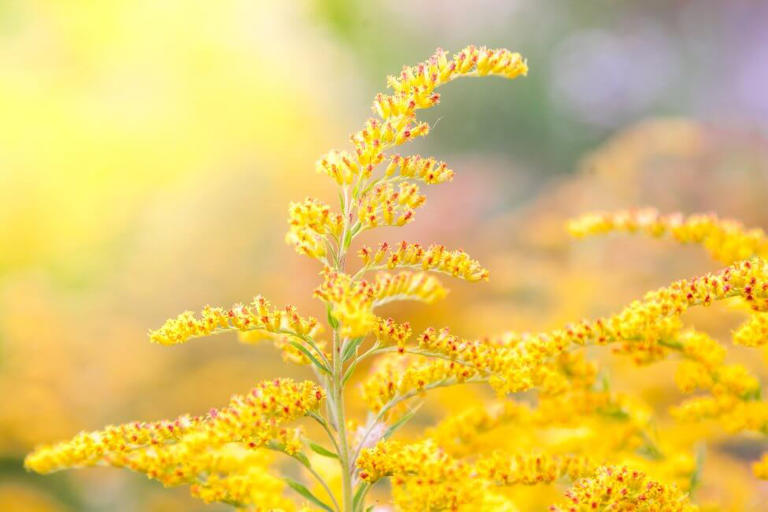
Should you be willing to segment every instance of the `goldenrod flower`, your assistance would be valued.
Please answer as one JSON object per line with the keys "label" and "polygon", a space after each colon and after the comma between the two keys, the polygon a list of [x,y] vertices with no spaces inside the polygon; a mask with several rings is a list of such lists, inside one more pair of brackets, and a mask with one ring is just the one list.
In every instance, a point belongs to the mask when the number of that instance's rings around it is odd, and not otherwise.
{"label": "goldenrod flower", "polygon": [[765,453],[758,462],[753,463],[752,468],[753,472],[758,479],[764,480],[768,480],[768,453]]}
{"label": "goldenrod flower", "polygon": [[208,503],[217,502],[226,503],[256,511],[291,510],[295,508],[294,503],[282,494],[287,486],[282,479],[274,476],[273,468],[269,467],[273,457],[263,451],[238,449],[233,447],[228,447],[209,459],[208,465],[209,474],[206,478],[190,486],[190,494]]}
{"label": "goldenrod flower", "polygon": [[455,172],[448,168],[446,162],[438,162],[433,157],[424,158],[419,155],[406,156],[396,155],[391,156],[384,174],[386,177],[397,176],[404,178],[410,178],[419,180],[427,184],[438,184],[451,181]]}
{"label": "goldenrod flower", "polygon": [[752,347],[762,346],[768,343],[768,313],[753,313],[746,322],[745,322],[733,333],[733,341],[737,344]]}
{"label": "goldenrod flower", "polygon": [[692,512],[699,509],[690,503],[688,496],[675,487],[666,485],[649,478],[645,473],[623,467],[606,466],[598,469],[594,476],[579,480],[566,494],[566,501],[561,505],[549,508],[554,512],[571,512],[599,510],[603,511],[672,512]]}
{"label": "goldenrod flower", "polygon": [[362,397],[369,409],[375,412],[387,410],[406,399],[430,389],[464,382],[481,376],[480,372],[470,366],[466,366],[453,361],[438,359],[413,358],[397,355],[390,358],[385,358],[378,361],[375,369],[362,385]]}
{"label": "goldenrod flower", "polygon": [[324,396],[323,389],[310,382],[296,383],[288,379],[261,382],[246,395],[233,395],[228,406],[219,410],[213,409],[206,415],[198,417],[182,416],[173,420],[148,423],[136,422],[107,427],[101,431],[80,433],[70,441],[41,447],[27,457],[24,466],[41,474],[72,467],[107,464],[140,470],[156,478],[174,478],[179,475],[174,471],[166,475],[173,466],[179,465],[188,454],[197,450],[207,451],[234,442],[254,448],[276,440],[289,451],[295,450],[296,441],[291,432],[283,427],[284,424],[317,409]]}
{"label": "goldenrod flower", "polygon": [[[316,167],[318,171],[326,174],[332,178],[340,185],[349,185],[359,178],[361,171],[360,167],[355,157],[347,152],[341,151],[331,151],[316,163]],[[367,167],[363,169],[363,177],[368,178],[372,169]]]}
{"label": "goldenrod flower", "polygon": [[[471,46],[450,57],[440,49],[431,59],[387,80],[393,94],[376,96],[373,109],[380,117],[368,119],[362,129],[350,135],[350,150],[333,150],[318,160],[316,167],[338,184],[339,209],[313,198],[289,204],[287,241],[298,252],[323,263],[322,281],[313,294],[325,303],[330,331],[328,351],[317,337],[322,328],[316,319],[301,317],[291,305],[279,310],[259,295],[251,304],[238,304],[229,309],[206,307],[199,316],[186,311],[149,334],[152,342],[169,345],[212,334],[235,331],[246,344],[270,338],[281,349],[286,360],[311,364],[323,386],[280,379],[261,383],[248,394],[233,396],[228,406],[199,417],[183,416],[171,422],[129,424],[78,435],[71,441],[38,449],[26,459],[27,468],[42,472],[83,465],[106,464],[140,471],[166,485],[190,484],[192,494],[208,502],[217,501],[258,510],[292,508],[282,495],[285,483],[310,503],[328,511],[359,512],[365,508],[365,494],[373,478],[362,471],[373,443],[389,436],[393,430],[385,424],[408,398],[436,386],[468,381],[515,377],[510,367],[553,395],[571,384],[583,388],[587,378],[580,365],[555,356],[558,350],[497,344],[481,358],[456,361],[445,343],[406,368],[400,366],[412,356],[397,354],[401,359],[382,366],[381,375],[363,385],[372,409],[381,416],[368,422],[356,447],[347,432],[355,422],[346,416],[344,387],[362,360],[389,351],[406,352],[413,333],[408,323],[377,317],[375,309],[394,301],[414,300],[431,303],[444,297],[448,290],[430,272],[441,272],[470,281],[487,280],[488,271],[462,251],[450,251],[438,244],[427,248],[404,243],[390,251],[385,247],[370,257],[356,273],[350,275],[344,265],[352,242],[362,231],[381,226],[404,226],[425,202],[420,186],[449,182],[454,174],[447,164],[431,157],[390,155],[389,150],[429,133],[430,124],[416,119],[415,110],[433,106],[440,100],[435,88],[458,77],[495,75],[513,79],[528,72],[520,54]],[[402,510],[453,509],[490,504],[507,510],[511,505],[501,494],[487,493],[470,482],[479,474],[468,464],[452,459],[430,442],[402,448],[401,465],[385,473],[398,476],[392,489],[395,502]],[[301,482],[274,478],[262,447],[287,454],[321,485],[325,491],[321,499]],[[341,492],[338,497],[304,452],[305,443],[314,453],[339,461]],[[300,429],[288,425],[304,415],[316,421],[329,438],[328,448],[314,442],[306,443]],[[379,272],[367,278],[367,271],[405,269],[397,273]],[[515,351],[500,366],[493,359]],[[318,405],[327,396],[327,410],[321,412]],[[569,378],[563,376],[566,366],[574,371]]]}
{"label": "goldenrod flower", "polygon": [[681,243],[694,243],[703,245],[716,260],[729,264],[756,256],[768,257],[768,235],[761,229],[748,229],[738,221],[717,218],[714,214],[684,216],[679,213],[668,215],[660,215],[656,209],[647,208],[638,210],[626,210],[615,212],[590,213],[569,221],[568,229],[572,235],[579,237],[602,234],[614,231],[639,232],[655,237],[660,237],[668,234]]}
{"label": "goldenrod flower", "polygon": [[680,421],[699,421],[709,419],[716,419],[729,432],[768,432],[768,403],[760,400],[745,400],[741,397],[730,394],[718,394],[693,397],[686,400],[672,409],[672,415]]}
{"label": "goldenrod flower", "polygon": [[424,510],[457,510],[477,502],[482,497],[483,489],[473,472],[471,466],[449,456],[430,440],[406,445],[392,441],[382,441],[374,447],[363,450],[357,462],[360,478],[367,482],[375,482],[384,477],[391,477],[394,486],[393,496],[398,509],[411,511]]}
{"label": "goldenrod flower", "polygon": [[412,330],[410,324],[406,322],[400,325],[391,318],[384,319],[378,318],[378,327],[376,333],[377,342],[384,346],[395,344],[403,352],[406,344],[412,335]]}
{"label": "goldenrod flower", "polygon": [[426,248],[418,244],[413,244],[404,241],[392,248],[386,243],[382,243],[377,251],[366,246],[360,249],[359,254],[363,262],[363,269],[368,270],[382,268],[392,269],[397,268],[411,268],[444,273],[470,281],[488,280],[488,271],[463,251],[449,251],[443,245],[433,244]]}
{"label": "goldenrod flower", "polygon": [[461,76],[475,76],[498,75],[510,79],[527,74],[527,64],[519,54],[503,49],[492,50],[482,47],[468,46],[450,58],[446,52],[440,49],[428,60],[415,66],[404,67],[399,76],[388,76],[388,86],[395,91],[393,95],[377,95],[373,108],[384,120],[393,117],[410,117],[416,109],[430,108],[439,102],[440,96],[434,92],[437,87]]}
{"label": "goldenrod flower", "polygon": [[[639,399],[611,390],[607,376],[588,356],[591,345],[609,345],[641,366],[676,356],[676,383],[685,392],[702,391],[671,410],[679,420],[717,419],[728,431],[768,432],[768,402],[761,400],[760,381],[743,366],[727,363],[726,347],[708,334],[685,327],[685,311],[732,299],[749,308],[752,316],[733,335],[735,343],[756,347],[766,342],[768,302],[768,236],[711,215],[661,216],[654,209],[587,215],[568,225],[576,236],[619,230],[671,236],[680,242],[701,244],[728,267],[718,272],[678,281],[642,296],[614,314],[537,333],[510,332],[500,336],[460,337],[445,329],[427,328],[415,336],[408,320],[378,317],[376,309],[395,301],[436,302],[448,292],[433,273],[443,273],[472,282],[488,280],[488,271],[463,251],[405,242],[360,248],[361,267],[348,270],[347,257],[362,231],[382,226],[402,226],[412,221],[416,210],[425,204],[422,186],[450,182],[455,172],[433,157],[391,154],[396,147],[429,133],[430,125],[416,118],[416,111],[439,103],[438,87],[458,77],[494,75],[512,79],[527,73],[526,61],[517,53],[471,46],[451,56],[439,49],[430,59],[387,79],[392,93],[374,98],[374,116],[350,137],[351,148],[331,151],[317,161],[317,169],[338,184],[338,207],[312,198],[289,204],[287,242],[299,252],[319,260],[324,268],[314,295],[324,303],[330,333],[325,341],[318,339],[322,327],[315,318],[299,316],[294,307],[276,308],[263,298],[227,309],[206,307],[199,316],[186,311],[149,334],[153,342],[169,345],[212,334],[235,331],[246,344],[270,338],[289,361],[311,364],[319,383],[279,379],[260,383],[247,394],[234,395],[226,406],[195,417],[186,415],[170,421],[125,424],[75,436],[71,441],[38,448],[24,462],[30,470],[46,473],[69,467],[104,465],[129,468],[168,485],[189,485],[191,493],[202,500],[258,510],[290,510],[294,504],[282,495],[289,487],[310,504],[330,512],[361,512],[367,508],[366,493],[380,480],[388,477],[393,504],[398,510],[515,511],[527,506],[509,486],[575,482],[564,501],[551,510],[694,511],[686,492],[695,488],[699,469],[687,433],[668,436],[654,424],[654,409]],[[409,443],[391,438],[417,411],[411,404],[431,389],[473,382],[489,384],[499,395],[495,407],[480,405],[453,414]],[[347,382],[370,363],[371,373],[359,386],[368,418],[349,417]],[[287,455],[304,477],[316,479],[318,488],[278,475],[284,468],[273,463],[272,454]],[[309,441],[297,420],[312,420],[327,439]],[[757,476],[768,475],[765,459],[754,466]],[[335,467],[333,472],[316,460],[319,456]]]}
{"label": "goldenrod flower", "polygon": [[477,465],[477,470],[480,476],[493,482],[497,485],[509,486],[514,485],[535,485],[552,483],[561,478],[566,477],[573,480],[590,475],[595,471],[597,465],[586,456],[578,455],[518,454],[511,456],[507,454],[496,452],[489,457],[482,459]]}
{"label": "goldenrod flower", "polygon": [[412,272],[404,271],[396,274],[381,272],[376,275],[373,285],[374,289],[374,307],[395,301],[412,300],[419,301],[431,304],[445,297],[447,291],[438,279],[423,272]]}
{"label": "goldenrod flower", "polygon": [[358,214],[360,224],[366,229],[383,226],[402,226],[412,221],[414,211],[422,206],[426,200],[425,196],[421,194],[418,186],[412,183],[400,183],[397,188],[391,183],[377,185],[363,195],[359,201]]}
{"label": "goldenrod flower", "polygon": [[362,280],[355,280],[347,274],[336,272],[326,268],[323,272],[323,283],[315,290],[314,295],[327,303],[330,308],[330,313],[340,325],[342,334],[348,337],[366,336],[377,328],[379,320],[373,312],[374,308],[395,301],[412,300],[431,303],[444,297],[447,292],[437,279],[424,273],[401,272],[393,275],[385,272],[378,273],[372,281]]}
{"label": "goldenrod flower", "polygon": [[726,354],[726,349],[718,342],[705,333],[693,330],[687,330],[679,335],[678,340],[681,344],[683,353],[685,356],[711,369],[723,364]]}
{"label": "goldenrod flower", "polygon": [[306,318],[300,317],[293,306],[288,306],[282,310],[275,308],[263,297],[257,296],[249,305],[238,304],[227,310],[206,306],[203,310],[200,318],[195,317],[194,313],[187,311],[172,319],[167,320],[161,328],[150,332],[150,340],[155,343],[166,345],[183,343],[193,338],[230,331],[264,331],[275,334],[285,334],[300,337],[311,337],[320,332],[321,328],[316,319],[310,317]]}
{"label": "goldenrod flower", "polygon": [[296,383],[288,379],[261,382],[246,395],[233,395],[228,406],[199,417],[183,416],[175,420],[150,423],[137,422],[108,428],[102,431],[80,434],[68,442],[39,448],[26,458],[25,467],[44,474],[66,468],[100,464],[126,468],[143,473],[167,486],[190,485],[190,493],[207,501],[223,501],[239,506],[271,507],[291,505],[282,497],[283,481],[268,474],[267,466],[271,460],[256,449],[267,446],[293,455],[301,449],[300,431],[284,426],[289,422],[317,410],[324,395],[323,389],[310,382]]}
{"label": "goldenrod flower", "polygon": [[337,240],[341,235],[343,227],[342,215],[332,212],[329,206],[316,199],[309,198],[300,203],[291,203],[289,207],[289,221],[290,228],[286,236],[286,242],[293,246],[298,253],[307,255],[316,259],[323,259],[327,253],[327,245],[331,243],[329,236]]}
{"label": "goldenrod flower", "polygon": [[519,425],[531,423],[536,424],[533,419],[534,413],[528,405],[509,400],[492,407],[474,407],[457,413],[443,420],[434,427],[427,430],[426,436],[454,456],[463,456],[471,454],[476,448],[476,442],[489,432],[507,424],[513,423]]}

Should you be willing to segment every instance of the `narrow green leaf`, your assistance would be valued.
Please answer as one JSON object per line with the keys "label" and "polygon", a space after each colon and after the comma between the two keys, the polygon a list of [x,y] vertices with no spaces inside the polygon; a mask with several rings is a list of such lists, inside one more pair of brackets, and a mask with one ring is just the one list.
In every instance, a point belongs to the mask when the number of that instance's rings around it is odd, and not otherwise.
{"label": "narrow green leaf", "polygon": [[337,329],[339,326],[338,322],[332,315],[330,306],[327,306],[327,321],[329,325],[330,325],[332,329]]}
{"label": "narrow green leaf", "polygon": [[370,486],[371,485],[366,482],[360,485],[354,496],[353,501],[353,511],[361,510],[363,503],[364,498]]}
{"label": "narrow green leaf", "polygon": [[363,337],[359,337],[351,340],[346,346],[342,355],[342,361],[346,362],[354,355],[356,350],[362,342],[364,338]]}
{"label": "narrow green leaf", "polygon": [[309,358],[315,366],[326,373],[331,374],[330,370],[318,359],[304,346],[300,343],[294,340],[289,340],[290,344],[302,352],[305,356]]}
{"label": "narrow green leaf", "polygon": [[310,448],[316,453],[323,456],[333,458],[338,458],[337,454],[317,444],[310,441],[308,443]]}
{"label": "narrow green leaf", "polygon": [[357,365],[355,361],[349,368],[348,368],[342,380],[342,385],[346,385],[348,381],[351,377],[352,376]]}
{"label": "narrow green leaf", "polygon": [[298,482],[287,477],[284,477],[284,481],[294,490],[301,495],[316,505],[319,506],[328,512],[333,512],[333,509],[328,505],[322,501],[313,494],[302,484]]}
{"label": "narrow green leaf", "polygon": [[308,468],[310,467],[310,462],[309,460],[304,453],[300,452],[296,452],[298,453],[291,454],[289,455],[299,461],[301,464]]}

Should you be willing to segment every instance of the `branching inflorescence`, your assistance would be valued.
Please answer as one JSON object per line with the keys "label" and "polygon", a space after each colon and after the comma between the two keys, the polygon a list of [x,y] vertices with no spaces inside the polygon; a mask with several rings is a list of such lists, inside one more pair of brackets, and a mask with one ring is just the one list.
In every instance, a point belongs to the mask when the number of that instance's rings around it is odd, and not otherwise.
{"label": "branching inflorescence", "polygon": [[[41,447],[27,457],[26,468],[43,474],[69,467],[107,465],[129,468],[168,485],[189,485],[194,496],[253,510],[287,510],[301,504],[330,511],[367,511],[370,490],[383,479],[391,481],[391,501],[401,510],[517,510],[515,488],[569,483],[571,487],[550,510],[695,511],[689,495],[697,485],[698,465],[686,441],[665,438],[653,428],[650,409],[628,396],[612,391],[594,363],[585,357],[584,346],[609,345],[641,366],[672,357],[677,361],[676,381],[682,391],[700,393],[675,407],[672,413],[681,420],[719,419],[729,430],[768,433],[768,404],[762,400],[759,380],[741,366],[726,364],[726,346],[708,335],[685,326],[682,316],[689,308],[709,306],[719,301],[738,302],[750,316],[732,337],[737,345],[762,346],[768,341],[768,238],[763,232],[711,216],[662,216],[651,210],[592,214],[570,222],[570,232],[579,236],[616,231],[640,232],[703,245],[726,268],[697,278],[680,280],[646,295],[609,316],[539,333],[514,333],[466,340],[438,327],[414,333],[408,322],[379,316],[377,308],[392,301],[436,302],[448,292],[435,273],[475,282],[488,280],[489,272],[463,251],[408,242],[360,248],[355,266],[348,252],[359,233],[379,227],[407,225],[425,201],[421,186],[450,182],[455,173],[438,159],[390,153],[393,149],[430,132],[429,124],[417,120],[416,112],[439,104],[438,87],[460,77],[501,76],[512,80],[527,73],[526,61],[518,53],[470,46],[452,56],[440,49],[430,59],[387,79],[391,94],[377,94],[373,106],[374,116],[351,138],[352,150],[331,151],[317,162],[317,170],[333,179],[340,189],[338,210],[312,197],[290,205],[287,243],[323,265],[314,295],[327,307],[327,342],[319,337],[325,328],[314,318],[300,316],[294,307],[276,308],[262,297],[227,309],[206,307],[199,316],[186,311],[149,334],[152,342],[168,345],[225,332],[238,332],[242,342],[272,339],[290,361],[311,366],[317,381],[296,382],[285,379],[262,382],[245,395],[235,395],[226,407],[201,415],[151,423],[137,422],[79,435],[67,442]],[[414,401],[431,389],[472,382],[487,382],[498,394],[498,405],[461,411],[427,431],[416,441],[390,439],[416,412]],[[363,422],[348,417],[346,386],[364,362],[374,362],[359,391],[370,414]],[[281,475],[272,458],[281,453],[304,469],[304,482]],[[308,457],[315,455],[330,457],[338,463],[336,475],[323,474]],[[326,440],[309,440],[299,421],[303,418],[318,424]],[[564,429],[580,427],[579,442],[561,434]],[[766,458],[754,466],[757,476],[768,476]],[[288,488],[296,492],[294,501],[284,495]]]}

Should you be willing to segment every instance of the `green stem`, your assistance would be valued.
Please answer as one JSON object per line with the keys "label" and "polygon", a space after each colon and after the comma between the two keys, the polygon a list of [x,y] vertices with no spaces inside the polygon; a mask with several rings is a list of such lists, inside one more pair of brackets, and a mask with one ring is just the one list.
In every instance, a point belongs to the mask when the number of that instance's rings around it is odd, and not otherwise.
{"label": "green stem", "polygon": [[345,408],[343,388],[343,368],[341,354],[343,350],[342,342],[339,338],[338,331],[334,331],[333,356],[332,388],[331,392],[334,397],[333,403],[334,409],[334,415],[337,421],[337,429],[338,439],[337,444],[339,448],[338,454],[341,467],[342,479],[342,499],[344,511],[352,511],[353,507],[353,491],[350,454],[345,415]]}

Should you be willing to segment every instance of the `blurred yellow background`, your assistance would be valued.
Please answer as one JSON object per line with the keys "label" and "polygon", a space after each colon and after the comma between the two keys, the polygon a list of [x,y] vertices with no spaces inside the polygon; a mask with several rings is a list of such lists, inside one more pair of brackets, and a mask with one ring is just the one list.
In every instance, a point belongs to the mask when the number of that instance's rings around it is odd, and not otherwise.
{"label": "blurred yellow background", "polygon": [[[569,242],[562,227],[566,217],[586,210],[654,205],[665,211],[717,211],[757,226],[768,227],[768,148],[765,137],[768,115],[768,36],[758,21],[768,18],[768,6],[735,2],[584,2],[570,1],[391,2],[226,0],[212,3],[186,0],[81,2],[7,0],[0,3],[0,487],[0,510],[190,510],[196,506],[183,490],[168,491],[135,475],[109,469],[43,477],[25,475],[20,461],[33,446],[107,424],[203,411],[264,377],[301,372],[284,366],[270,347],[243,347],[229,338],[197,341],[178,349],[149,345],[145,333],[171,315],[209,303],[227,305],[263,293],[276,304],[291,303],[319,315],[310,298],[318,271],[283,244],[287,203],[310,194],[332,201],[330,183],[313,171],[315,159],[332,147],[341,147],[367,113],[373,93],[383,88],[386,75],[429,54],[437,45],[454,50],[470,42],[516,49],[528,57],[532,73],[524,82],[450,85],[432,118],[433,135],[417,149],[446,159],[458,173],[455,182],[430,196],[428,210],[399,237],[466,248],[492,270],[490,285],[455,286],[449,300],[433,309],[415,307],[416,324],[453,324],[457,332],[471,336],[511,329],[538,329],[613,310],[645,289],[715,267],[695,251],[639,240]],[[701,493],[733,510],[758,510],[768,491],[754,483],[738,461],[758,451],[749,440],[715,449],[712,458],[723,461]],[[660,369],[635,375],[615,362],[618,384],[640,391],[663,411],[675,382]],[[476,399],[470,392],[431,401],[426,418],[439,418],[448,401]],[[716,324],[727,333],[727,311]]]}

